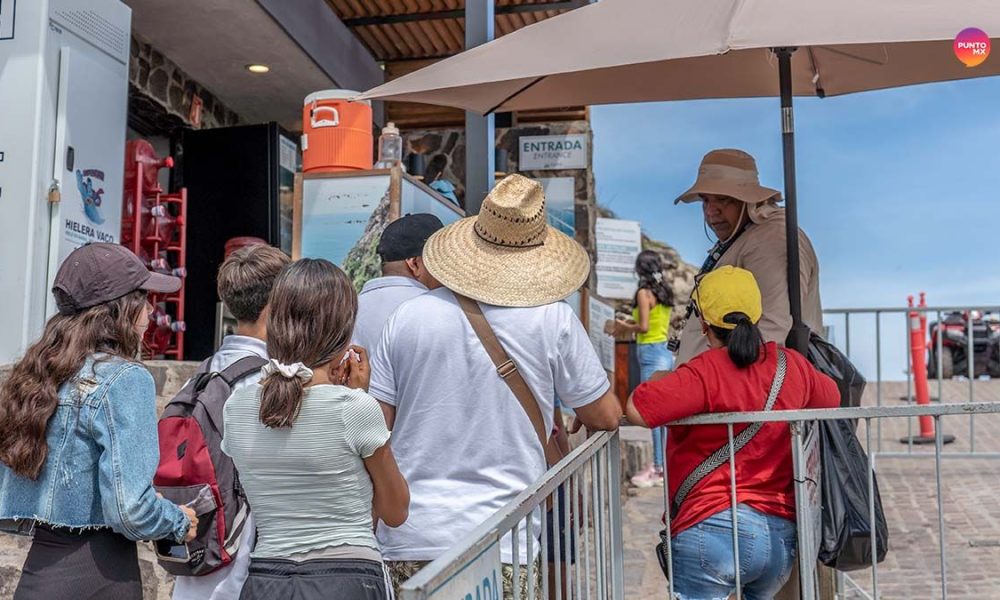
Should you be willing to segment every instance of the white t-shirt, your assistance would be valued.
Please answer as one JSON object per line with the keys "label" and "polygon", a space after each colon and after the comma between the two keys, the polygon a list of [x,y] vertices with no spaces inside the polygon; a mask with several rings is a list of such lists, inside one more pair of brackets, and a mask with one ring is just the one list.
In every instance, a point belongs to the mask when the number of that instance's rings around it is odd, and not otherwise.
{"label": "white t-shirt", "polygon": [[234,461],[254,515],[259,537],[251,557],[288,559],[296,554],[342,546],[378,549],[372,529],[373,484],[363,461],[388,442],[389,434],[383,414],[377,402],[363,391],[336,385],[314,385],[305,389],[299,414],[291,428],[271,429],[260,422],[261,385],[255,384],[235,392],[226,403],[224,410],[225,434],[221,448]]}
{"label": "white t-shirt", "polygon": [[[441,287],[404,303],[390,318],[372,357],[370,395],[397,408],[391,443],[402,472],[410,486],[411,501],[408,521],[397,529],[379,526],[378,535],[385,560],[433,560],[539,478],[546,470],[544,454],[528,416],[494,366],[451,291]],[[512,308],[483,305],[483,312],[541,406],[547,430],[551,430],[554,394],[570,408],[579,408],[602,398],[611,384],[580,321],[566,302],[558,302],[540,307]],[[501,545],[502,560],[512,562],[510,536]],[[526,535],[520,534],[521,561],[526,563]]]}
{"label": "white t-shirt", "polygon": [[380,338],[381,332],[390,315],[404,302],[426,292],[427,288],[417,280],[401,276],[385,276],[367,281],[358,296],[358,310],[352,342],[372,352]]}

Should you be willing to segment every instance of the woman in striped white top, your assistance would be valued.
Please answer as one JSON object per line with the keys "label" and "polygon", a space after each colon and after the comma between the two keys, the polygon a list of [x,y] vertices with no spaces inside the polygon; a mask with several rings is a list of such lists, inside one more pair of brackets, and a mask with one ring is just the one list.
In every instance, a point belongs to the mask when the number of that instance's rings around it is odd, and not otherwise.
{"label": "woman in striped white top", "polygon": [[377,401],[367,394],[370,370],[365,349],[349,345],[357,309],[357,297],[351,282],[341,270],[325,260],[303,259],[291,264],[277,279],[270,298],[266,340],[271,361],[264,369],[263,381],[235,392],[224,408],[225,434],[222,449],[233,458],[256,519],[258,539],[241,599],[303,598],[382,600],[392,597],[373,530],[373,517],[394,528],[406,521],[410,494],[388,444],[389,433]]}

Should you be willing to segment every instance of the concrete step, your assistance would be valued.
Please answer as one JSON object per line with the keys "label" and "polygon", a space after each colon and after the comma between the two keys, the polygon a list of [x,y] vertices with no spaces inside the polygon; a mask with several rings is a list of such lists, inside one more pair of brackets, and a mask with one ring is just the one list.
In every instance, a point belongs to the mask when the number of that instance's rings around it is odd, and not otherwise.
{"label": "concrete step", "polygon": [[143,363],[153,376],[156,388],[158,411],[161,411],[166,402],[170,400],[196,372],[200,363],[192,361],[151,360]]}

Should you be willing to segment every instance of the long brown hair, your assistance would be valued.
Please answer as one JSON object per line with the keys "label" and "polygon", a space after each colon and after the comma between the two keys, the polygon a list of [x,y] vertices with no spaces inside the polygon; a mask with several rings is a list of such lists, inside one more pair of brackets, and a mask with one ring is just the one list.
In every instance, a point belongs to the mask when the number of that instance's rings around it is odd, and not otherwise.
{"label": "long brown hair", "polygon": [[[267,326],[267,344],[269,356],[281,363],[289,364],[300,362],[312,369],[339,359],[349,345],[357,311],[357,295],[350,280],[343,271],[328,261],[321,259],[302,259],[293,263],[278,276],[270,296]],[[260,420],[266,426],[272,428],[291,427],[300,413],[305,382],[296,377],[289,378],[273,373],[262,381]]]}
{"label": "long brown hair", "polygon": [[39,340],[28,348],[23,358],[14,365],[9,376],[0,388],[0,460],[18,475],[34,480],[39,476],[47,457],[48,449],[46,440],[47,424],[58,406],[60,386],[79,372],[88,357],[98,352],[133,360],[140,347],[141,338],[135,327],[135,323],[146,302],[146,292],[139,290],[112,301],[85,309],[72,315],[57,314],[49,319]]}

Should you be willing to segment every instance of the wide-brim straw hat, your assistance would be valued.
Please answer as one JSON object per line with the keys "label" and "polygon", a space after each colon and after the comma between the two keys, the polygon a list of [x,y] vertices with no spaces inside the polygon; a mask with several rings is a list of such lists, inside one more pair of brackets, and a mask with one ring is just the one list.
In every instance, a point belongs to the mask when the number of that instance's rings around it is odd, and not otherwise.
{"label": "wide-brim straw hat", "polygon": [[455,292],[487,304],[511,307],[528,307],[544,305],[564,299],[584,285],[590,275],[590,259],[584,248],[573,239],[547,224],[543,189],[539,183],[515,173],[500,181],[485,199],[478,215],[457,221],[436,232],[427,240],[423,253],[423,260],[430,274],[445,286]]}
{"label": "wide-brim straw hat", "polygon": [[777,202],[781,200],[781,193],[777,190],[760,185],[758,171],[754,158],[748,153],[734,149],[720,149],[709,152],[702,160],[696,182],[675,200],[674,203],[699,201],[702,194],[722,195],[736,199],[752,205],[769,201]]}

